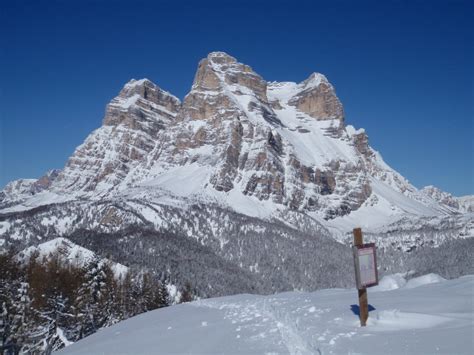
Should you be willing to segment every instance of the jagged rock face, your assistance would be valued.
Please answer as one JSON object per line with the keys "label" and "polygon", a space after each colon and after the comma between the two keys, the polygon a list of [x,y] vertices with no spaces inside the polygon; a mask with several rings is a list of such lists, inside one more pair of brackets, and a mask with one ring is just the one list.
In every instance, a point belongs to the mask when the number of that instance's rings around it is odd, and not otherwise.
{"label": "jagged rock face", "polygon": [[[254,93],[257,98],[265,102],[267,101],[266,94],[267,83],[258,75],[254,72],[250,66],[240,63],[234,58],[222,52],[214,52],[200,62],[198,68],[193,85],[192,91],[219,90],[224,90],[226,85],[234,85],[241,86],[248,89]],[[238,91],[234,91],[238,94]]]}
{"label": "jagged rock face", "polygon": [[21,197],[25,197],[33,195],[32,191],[34,184],[39,180],[33,179],[19,179],[8,183],[0,193],[0,200],[2,204],[6,204],[11,201],[13,201]]}
{"label": "jagged rock face", "polygon": [[132,79],[121,91],[118,96],[111,101],[107,106],[106,113],[102,124],[108,126],[116,126],[120,124],[131,129],[138,130],[138,129],[155,132],[170,122],[174,118],[180,107],[180,101],[175,97],[164,91],[147,79],[137,80]]}
{"label": "jagged rock face", "polygon": [[310,116],[320,120],[329,120],[336,119],[342,122],[344,121],[344,114],[343,107],[337,96],[333,87],[327,80],[325,76],[314,72],[310,77],[301,84],[302,90],[289,101],[289,104],[294,106],[302,112],[306,113]]}
{"label": "jagged rock face", "polygon": [[62,171],[58,169],[54,169],[47,172],[47,173],[32,184],[32,188],[31,190],[33,193],[37,193],[50,188],[54,182],[61,172]]}
{"label": "jagged rock face", "polygon": [[48,171],[45,175],[38,179],[22,179],[10,182],[5,187],[0,193],[0,206],[7,206],[13,203],[22,201],[24,199],[32,196],[43,191],[48,190],[59,175],[61,170],[55,169]]}
{"label": "jagged rock face", "polygon": [[[178,120],[185,122],[192,120],[206,121],[198,129],[190,134],[180,134],[176,139],[175,161],[182,161],[183,152],[206,145],[214,146],[213,155],[219,157],[208,182],[218,191],[228,192],[234,189],[240,190],[244,195],[285,205],[292,209],[317,211],[328,208],[334,193],[340,197],[340,203],[330,208],[324,215],[329,218],[333,216],[343,215],[360,206],[372,192],[365,178],[360,188],[347,185],[345,181],[357,182],[362,179],[355,172],[360,172],[357,165],[341,163],[337,160],[329,160],[327,164],[320,167],[303,164],[291,144],[282,135],[288,128],[279,116],[278,111],[284,107],[302,105],[301,115],[309,113],[306,117],[310,117],[334,122],[325,129],[325,133],[339,139],[343,128],[343,111],[332,87],[324,76],[313,74],[306,80],[298,85],[287,100],[274,99],[270,104],[268,97],[268,84],[249,67],[238,62],[232,57],[220,52],[212,53],[205,59],[200,62],[192,89],[185,99]],[[311,130],[299,127],[298,132],[311,134]],[[335,136],[330,130],[338,132]],[[200,156],[192,159],[200,160]]]}
{"label": "jagged rock face", "polygon": [[102,127],[93,132],[82,145],[78,147],[67,163],[66,167],[57,179],[56,190],[68,190],[103,193],[111,190],[125,179],[128,173],[146,157],[154,147],[159,132],[171,124],[180,107],[180,101],[148,80],[144,79],[139,81],[133,80],[126,84],[120,93],[107,107]]}
{"label": "jagged rock face", "polygon": [[360,152],[364,157],[369,158],[371,157],[373,153],[369,146],[367,134],[363,130],[362,132],[355,134],[354,134],[353,138],[354,144],[358,152]]}
{"label": "jagged rock face", "polygon": [[[245,89],[247,94],[251,93],[257,100],[266,102],[266,82],[248,66],[237,62],[236,59],[224,53],[217,52],[211,54],[200,62],[196,73],[191,92],[187,95],[183,103],[183,110],[179,117],[203,120],[233,118],[235,113],[239,109],[229,95],[244,95],[239,89]],[[231,86],[235,86],[234,90],[230,92],[225,92]]]}
{"label": "jagged rock face", "polygon": [[56,179],[59,175],[61,171],[57,169],[54,169],[49,171],[44,175],[38,179],[23,179],[11,182],[6,187],[4,191],[9,193],[30,194],[34,194],[41,191],[48,189]]}
{"label": "jagged rock face", "polygon": [[439,189],[434,186],[427,186],[420,190],[423,194],[424,194],[441,203],[447,206],[457,209],[461,208],[460,207],[459,201],[454,197],[450,194]]}
{"label": "jagged rock face", "polygon": [[[175,127],[168,132],[166,140],[169,144],[174,145],[172,163],[181,165],[195,161],[213,166],[213,172],[208,181],[218,191],[228,192],[238,184],[243,184],[242,192],[248,195],[258,195],[258,197],[267,199],[272,197],[271,188],[282,184],[281,177],[274,177],[284,168],[271,166],[275,152],[270,151],[275,144],[270,138],[272,128],[256,124],[249,118],[249,114],[260,115],[269,121],[276,118],[268,104],[266,94],[266,82],[249,67],[238,62],[233,58],[224,53],[217,52],[200,61],[191,92],[186,97],[177,119],[180,127]],[[252,177],[245,181],[241,175],[241,170],[251,170],[266,171],[266,176]],[[192,156],[193,151],[206,146],[212,148],[212,154],[206,156],[201,153]],[[246,147],[254,146],[258,152],[249,154]],[[163,151],[160,156],[154,159],[163,160]],[[237,98],[246,96],[243,103]],[[276,201],[283,201],[279,196]]]}

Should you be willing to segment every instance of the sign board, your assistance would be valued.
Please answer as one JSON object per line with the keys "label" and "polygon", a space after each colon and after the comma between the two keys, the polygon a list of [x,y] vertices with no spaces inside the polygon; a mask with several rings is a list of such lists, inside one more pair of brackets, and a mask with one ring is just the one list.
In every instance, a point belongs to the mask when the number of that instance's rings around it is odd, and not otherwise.
{"label": "sign board", "polygon": [[363,288],[374,286],[378,284],[378,277],[376,257],[376,249],[374,243],[365,244],[357,245],[353,246],[357,288],[360,289],[365,289]]}

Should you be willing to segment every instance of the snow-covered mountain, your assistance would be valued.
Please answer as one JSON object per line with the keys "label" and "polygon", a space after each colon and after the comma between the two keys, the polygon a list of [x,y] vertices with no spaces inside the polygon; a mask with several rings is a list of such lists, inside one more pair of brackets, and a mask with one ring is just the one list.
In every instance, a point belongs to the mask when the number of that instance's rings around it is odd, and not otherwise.
{"label": "snow-covered mountain", "polygon": [[441,190],[434,186],[427,186],[420,190],[420,191],[437,202],[443,205],[448,206],[456,210],[463,212],[474,212],[474,196],[470,195],[468,196],[456,197],[449,193]]}
{"label": "snow-covered mountain", "polygon": [[[218,260],[230,270],[243,270],[238,283],[250,291],[258,284],[262,292],[311,286],[311,282],[321,271],[320,263],[309,260],[293,261],[306,254],[309,245],[338,250],[338,245],[350,243],[352,228],[362,226],[368,240],[376,240],[381,247],[407,251],[426,246],[435,247],[450,241],[474,236],[474,221],[472,211],[431,190],[418,190],[384,162],[380,154],[371,148],[365,131],[345,124],[343,106],[325,75],[314,73],[301,83],[283,82],[267,82],[248,66],[221,52],[213,52],[200,62],[191,90],[182,102],[147,79],[131,80],[108,105],[102,126],[93,132],[75,151],[62,171],[55,171],[38,180],[21,180],[8,184],[0,194],[0,248],[15,244],[24,247],[60,236],[67,236],[80,245],[93,233],[119,236],[116,243],[95,246],[118,251],[135,237],[143,259],[133,261],[163,267],[171,273],[171,264],[180,263],[176,255],[160,255],[159,261],[149,259],[159,248],[159,244],[179,241],[190,249],[205,248],[196,252],[205,260]],[[206,295],[225,294],[227,285],[209,286]],[[272,273],[279,268],[285,269],[285,276]],[[122,235],[126,229],[132,236]],[[174,243],[173,250],[181,250]]]}
{"label": "snow-covered mountain", "polygon": [[468,196],[455,197],[459,203],[462,209],[467,212],[474,212],[474,195],[466,195]]}
{"label": "snow-covered mountain", "polygon": [[357,290],[328,289],[311,293],[291,292],[269,296],[241,295],[203,300],[157,310],[140,315],[103,330],[60,351],[59,354],[169,354],[173,353],[192,354],[447,354],[472,354],[474,350],[472,339],[473,323],[472,301],[474,286],[473,275],[447,281],[433,273],[406,281],[399,275],[385,278],[378,290],[369,289],[369,319],[366,327],[360,327],[358,316]]}

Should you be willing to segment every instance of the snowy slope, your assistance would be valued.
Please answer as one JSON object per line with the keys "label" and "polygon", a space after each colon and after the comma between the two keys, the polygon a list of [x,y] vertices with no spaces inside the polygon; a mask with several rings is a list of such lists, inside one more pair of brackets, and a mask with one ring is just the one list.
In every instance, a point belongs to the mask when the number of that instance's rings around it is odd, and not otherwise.
{"label": "snowy slope", "polygon": [[99,257],[97,254],[90,250],[75,244],[68,239],[59,237],[40,244],[36,246],[31,246],[17,254],[17,259],[21,261],[28,261],[31,256],[36,254],[40,258],[49,258],[53,253],[58,253],[61,259],[77,267],[83,267],[94,260],[96,258],[100,259],[100,263],[109,263],[114,273],[117,278],[123,277],[128,271],[129,268],[119,263],[112,262],[104,258]]}
{"label": "snowy slope", "polygon": [[435,275],[428,275],[406,282],[400,274],[383,280],[378,290],[369,289],[369,304],[375,309],[369,312],[368,326],[360,327],[357,315],[353,312],[357,303],[357,290],[331,289],[308,293],[293,292],[267,296],[243,295],[203,300],[162,309],[143,314],[103,330],[62,350],[60,354],[289,354],[472,354],[474,350],[472,336],[474,329],[474,275],[447,281]]}
{"label": "snowy slope", "polygon": [[474,195],[468,195],[466,196],[456,197],[456,198],[461,206],[462,206],[464,210],[470,212],[474,212]]}

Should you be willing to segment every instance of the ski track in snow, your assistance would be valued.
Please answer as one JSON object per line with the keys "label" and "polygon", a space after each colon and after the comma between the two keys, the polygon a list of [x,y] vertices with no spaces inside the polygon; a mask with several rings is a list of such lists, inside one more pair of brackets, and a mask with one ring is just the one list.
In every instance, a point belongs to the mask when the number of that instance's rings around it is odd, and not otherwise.
{"label": "ski track in snow", "polygon": [[[338,354],[342,352],[346,353],[347,341],[355,336],[371,338],[393,332],[409,332],[413,335],[418,330],[433,328],[458,320],[468,322],[472,315],[461,316],[449,313],[443,314],[427,314],[422,311],[416,312],[409,312],[394,308],[371,312],[368,320],[367,327],[360,327],[358,317],[346,311],[352,300],[346,289],[324,290],[320,293],[325,296],[323,302],[316,307],[310,293],[286,293],[278,295],[245,299],[235,303],[226,303],[222,299],[210,300],[203,300],[191,304],[195,307],[206,307],[225,311],[224,319],[230,320],[236,327],[235,332],[240,333],[247,331],[251,335],[247,341],[252,342],[264,341],[270,343],[279,345],[279,353],[286,350],[290,355],[317,354]],[[394,288],[374,288],[371,299],[399,288],[407,290],[427,285],[447,282],[442,278],[432,273],[403,283]],[[349,300],[342,306],[336,303],[333,307],[331,293],[336,298],[344,298]],[[352,303],[357,303],[357,299],[354,295]],[[394,274],[393,278],[400,277]]]}
{"label": "ski track in snow", "polygon": [[327,322],[337,325],[343,318],[329,316],[332,310],[331,308],[320,308],[313,306],[310,299],[304,297],[304,293],[295,297],[279,297],[265,298],[237,303],[225,304],[204,300],[192,304],[196,307],[206,307],[225,311],[224,319],[228,319],[236,326],[235,331],[240,332],[247,330],[253,335],[248,339],[252,341],[258,341],[265,339],[275,344],[281,345],[282,349],[286,349],[290,355],[319,354],[334,353],[323,351],[322,348],[332,348],[340,338],[350,338],[357,333],[358,323],[354,322],[353,330],[344,332],[328,329],[320,330],[307,323],[309,318],[312,322],[316,318],[320,322]]}
{"label": "ski track in snow", "polygon": [[[301,329],[299,325],[300,321],[300,316],[285,312],[282,306],[286,306],[292,300],[280,300],[274,299],[268,300],[264,298],[253,302],[246,302],[241,305],[215,305],[219,309],[224,309],[226,312],[224,318],[229,320],[236,325],[236,332],[240,332],[244,329],[248,329],[254,334],[251,339],[256,340],[266,338],[274,339],[278,344],[283,345],[291,355],[310,354],[318,353],[317,347],[300,336]],[[297,309],[292,313],[297,313],[301,309]],[[261,324],[257,323],[261,320]]]}
{"label": "ski track in snow", "polygon": [[375,309],[370,312],[367,327],[360,327],[358,316],[351,310],[357,303],[357,291],[353,289],[331,289],[312,292],[290,292],[266,296],[244,294],[197,301],[150,312],[137,316],[94,334],[59,352],[65,354],[167,354],[171,353],[184,354],[322,354],[472,354],[474,350],[472,339],[474,309],[473,305],[474,275],[466,276],[453,280],[446,280],[431,274],[402,283],[399,275],[394,275],[393,280],[387,280],[377,289],[369,290],[369,302]]}

